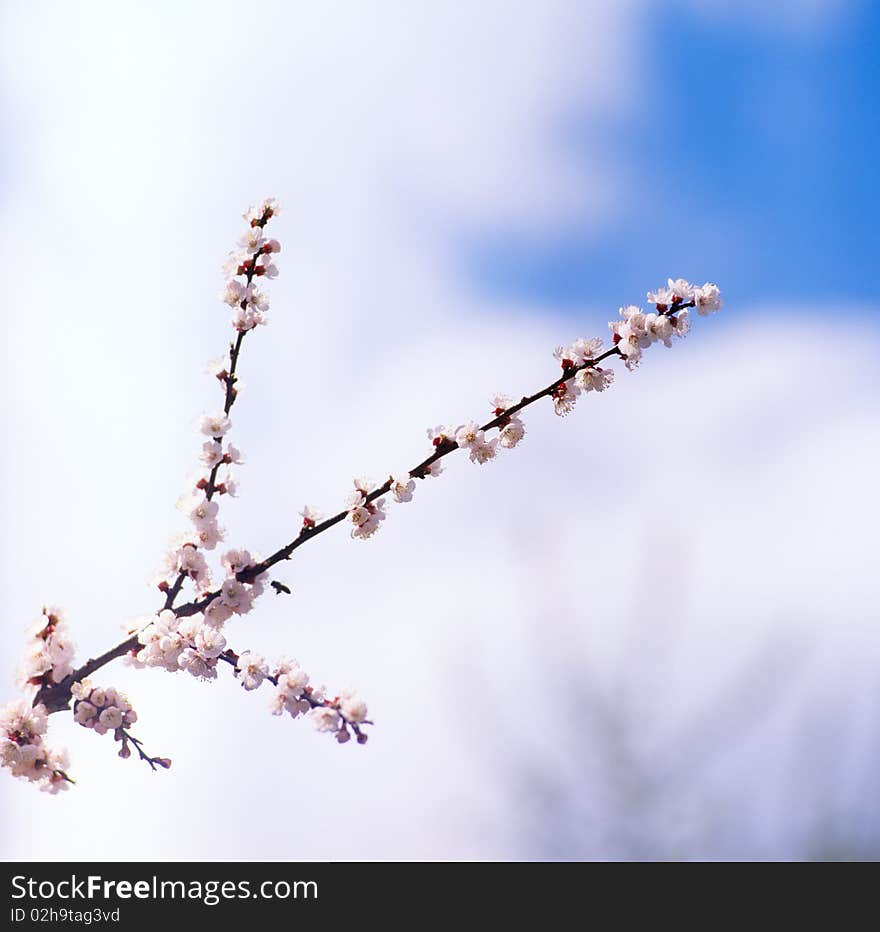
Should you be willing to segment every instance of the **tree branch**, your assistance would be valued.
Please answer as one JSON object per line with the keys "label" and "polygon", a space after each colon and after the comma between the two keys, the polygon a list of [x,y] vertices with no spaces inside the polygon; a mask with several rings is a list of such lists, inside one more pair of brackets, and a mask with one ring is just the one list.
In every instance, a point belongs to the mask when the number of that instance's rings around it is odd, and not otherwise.
{"label": "tree branch", "polygon": [[[70,686],[119,657],[137,651],[140,646],[136,632],[111,649],[74,671],[59,684],[41,689],[35,700],[44,704],[50,713],[67,708],[70,696]],[[552,396],[563,383],[567,382],[581,370],[593,367],[605,360],[622,355],[616,345],[601,354],[580,364],[564,366],[561,376],[539,391],[527,396],[486,422],[480,429],[485,431],[504,426],[511,417],[543,398]],[[312,527],[303,527],[296,538],[257,564],[242,570],[237,575],[239,581],[248,583],[280,562],[289,559],[295,550],[344,520],[349,511],[343,510]],[[409,470],[409,477],[424,479],[428,468],[459,448],[459,444],[451,440],[440,443],[434,453]],[[190,617],[202,611],[221,594],[219,589],[206,594],[203,598],[174,607],[166,602],[165,608],[170,608],[178,618]],[[240,334],[237,342],[231,351],[233,355],[227,390],[227,413],[235,399],[230,393],[243,334]],[[368,504],[389,492],[392,482],[390,478],[364,498]],[[694,301],[677,303],[657,313],[673,318],[678,311],[694,306]],[[228,658],[221,655],[221,659],[230,662]]]}

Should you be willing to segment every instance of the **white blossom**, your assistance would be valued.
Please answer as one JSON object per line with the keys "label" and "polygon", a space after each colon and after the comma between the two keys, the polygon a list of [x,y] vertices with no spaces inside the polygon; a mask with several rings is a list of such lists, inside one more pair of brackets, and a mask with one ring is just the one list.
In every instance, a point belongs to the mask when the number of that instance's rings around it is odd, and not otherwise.
{"label": "white blossom", "polygon": [[226,282],[224,291],[222,297],[224,302],[231,307],[238,307],[245,298],[246,290],[244,285],[235,279],[231,279]]}
{"label": "white blossom", "polygon": [[10,770],[13,776],[37,782],[41,780],[43,775],[42,771],[45,755],[42,740],[38,740],[34,743],[21,743],[9,741],[0,742],[0,765]]}
{"label": "white blossom", "polygon": [[176,551],[177,572],[183,573],[193,580],[198,586],[203,587],[210,582],[209,570],[204,555],[192,543],[186,543]]}
{"label": "white blossom", "polygon": [[455,442],[455,429],[442,425],[427,429],[427,435],[429,440],[435,447],[448,444]]}
{"label": "white blossom", "polygon": [[138,641],[141,645],[135,658],[144,666],[161,667],[171,672],[179,670],[178,658],[187,645],[186,639],[178,629],[178,621],[172,610],[164,610],[154,616],[152,622],[138,633]]}
{"label": "white blossom", "polygon": [[72,781],[66,776],[66,770],[70,767],[68,751],[64,748],[55,748],[49,749],[43,748],[46,753],[43,769],[44,773],[39,783],[40,790],[54,794],[69,789]]}
{"label": "white blossom", "polygon": [[308,717],[318,732],[337,732],[342,724],[342,720],[339,714],[335,709],[321,706],[313,708],[308,714]]}
{"label": "white blossom", "polygon": [[670,278],[667,283],[669,292],[673,303],[691,302],[694,297],[694,288],[689,282],[681,278],[674,280]]}
{"label": "white blossom", "polygon": [[217,501],[209,500],[202,489],[197,489],[178,497],[177,508],[195,524],[196,528],[215,523],[219,508]]}
{"label": "white blossom", "polygon": [[253,603],[253,595],[249,586],[239,581],[234,577],[228,577],[222,584],[218,600],[229,608],[236,614],[246,614],[251,610]]}
{"label": "white blossom", "polygon": [[668,278],[666,287],[660,287],[654,292],[648,292],[647,297],[649,302],[655,304],[657,312],[666,312],[669,308],[682,303],[688,303],[694,300],[694,287],[684,279],[676,279]]}
{"label": "white blossom", "polygon": [[239,656],[236,666],[240,679],[241,685],[248,691],[258,688],[269,674],[268,665],[263,657],[255,653],[248,651]]}
{"label": "white blossom", "polygon": [[469,457],[472,462],[479,464],[483,464],[495,457],[497,451],[498,439],[497,437],[487,441],[485,440],[471,444],[469,448]]}
{"label": "white blossom", "polygon": [[231,422],[228,416],[222,412],[218,412],[211,414],[206,414],[201,417],[199,424],[199,428],[200,432],[210,437],[217,438],[221,437],[227,433],[231,426]]}
{"label": "white blossom", "polygon": [[178,664],[180,669],[199,679],[215,679],[217,675],[216,664],[216,659],[205,657],[199,650],[192,648],[185,648],[178,657]]}
{"label": "white blossom", "polygon": [[[267,312],[251,305],[244,307],[236,307],[231,316],[231,321],[232,325],[236,330],[244,332],[251,330],[260,325],[264,325],[268,324],[269,317]],[[241,385],[236,385],[236,391],[240,390]]]}
{"label": "white blossom", "polygon": [[595,358],[602,353],[603,347],[603,341],[599,338],[579,338],[570,346],[569,351],[574,361],[579,364],[586,362]]}
{"label": "white blossom", "polygon": [[226,570],[228,575],[233,576],[245,569],[253,565],[257,562],[248,550],[244,549],[232,549],[225,552],[220,559],[221,564]]}
{"label": "white blossom", "polygon": [[105,730],[114,730],[122,725],[122,713],[117,707],[109,707],[103,709],[100,714],[98,720],[99,725]]}
{"label": "white blossom", "polygon": [[309,505],[305,505],[299,513],[303,519],[303,528],[310,529],[314,527],[323,520],[323,514],[316,507]]}
{"label": "white blossom", "polygon": [[397,503],[411,502],[416,483],[410,477],[409,472],[405,472],[391,478],[390,492]]}
{"label": "white blossom", "polygon": [[341,713],[347,721],[355,723],[363,722],[367,717],[367,704],[352,690],[343,690],[340,695],[339,708]]}
{"label": "white blossom", "polygon": [[18,743],[32,743],[37,738],[46,733],[48,721],[48,714],[44,705],[40,704],[34,706],[26,699],[19,699],[0,707],[0,740],[6,740]]}
{"label": "white blossom", "polygon": [[569,351],[567,346],[559,345],[554,348],[553,356],[559,361],[563,369],[571,367],[575,362],[567,355]]}
{"label": "white blossom", "polygon": [[250,258],[248,254],[240,250],[234,250],[229,252],[222,265],[222,269],[224,276],[229,277],[237,275],[244,274],[244,268],[245,264]]}
{"label": "white blossom", "polygon": [[303,693],[309,682],[309,675],[303,670],[298,661],[285,659],[279,662],[277,666],[277,676],[280,680],[283,676],[286,688],[299,695]]}
{"label": "white blossom", "polygon": [[278,274],[278,270],[275,264],[266,257],[264,255],[262,262],[256,266],[256,274],[265,276],[269,279],[274,279]]}
{"label": "white blossom", "polygon": [[[268,295],[260,290],[255,285],[251,284],[244,290],[243,298],[249,306],[261,312],[268,312],[270,304]],[[276,239],[269,242],[277,243]]]}
{"label": "white blossom", "polygon": [[690,326],[689,310],[685,309],[680,311],[674,316],[670,318],[673,323],[674,332],[677,337],[683,337],[689,332]]}
{"label": "white blossom", "polygon": [[490,406],[496,415],[500,415],[514,404],[512,397],[502,393],[497,393],[490,398]]}
{"label": "white blossom", "polygon": [[206,550],[213,550],[219,542],[223,540],[225,532],[215,523],[204,523],[197,526],[195,530],[195,535],[199,546]]}
{"label": "white blossom", "polygon": [[213,440],[209,440],[202,444],[202,451],[199,456],[199,460],[206,468],[211,469],[220,464],[223,457],[223,451],[221,442]]}
{"label": "white blossom", "polygon": [[720,290],[714,283],[707,283],[694,289],[694,301],[697,313],[703,316],[716,312],[723,306]]}
{"label": "white blossom", "polygon": [[563,382],[555,388],[551,396],[553,403],[555,413],[559,416],[565,416],[570,413],[576,403],[581,391],[580,387],[576,382],[574,377]]}
{"label": "white blossom", "polygon": [[511,449],[517,445],[525,436],[525,428],[523,422],[518,416],[514,415],[510,419],[500,430],[498,440],[500,446],[506,449]]}
{"label": "white blossom", "polygon": [[21,689],[28,690],[40,686],[57,684],[72,672],[72,664],[75,654],[75,645],[71,637],[63,611],[58,606],[46,606],[37,620],[29,626],[29,635],[18,672],[18,682]]}
{"label": "white blossom", "polygon": [[246,461],[243,453],[236,445],[229,443],[226,448],[225,458],[230,464],[241,465]]}
{"label": "white blossom", "polygon": [[614,381],[614,373],[611,369],[606,370],[599,367],[588,367],[579,371],[575,376],[575,382],[579,388],[585,392],[594,391],[602,392]]}
{"label": "white blossom", "polygon": [[[354,489],[347,497],[345,506],[349,514],[350,521],[358,527],[367,522],[371,516],[375,514],[378,507],[379,512],[383,507],[382,501],[371,504],[367,502],[368,496],[374,491],[375,485],[371,480],[363,477],[356,477],[353,481]],[[385,514],[376,520],[382,520]],[[370,536],[366,534],[357,536]]]}
{"label": "white blossom", "polygon": [[627,368],[634,369],[638,364],[642,355],[642,350],[651,344],[651,337],[645,332],[645,315],[632,306],[628,308],[621,308],[621,314],[624,318],[624,322],[615,321],[608,324],[614,334],[617,348],[621,355]]}
{"label": "white blossom", "polygon": [[497,438],[487,441],[484,432],[475,421],[469,421],[455,432],[455,441],[459,447],[467,451],[472,462],[482,464],[496,456]]}
{"label": "white blossom", "polygon": [[226,648],[226,640],[224,636],[218,629],[214,628],[207,624],[202,624],[196,632],[193,641],[196,649],[203,658],[210,659],[216,659],[223,653]]}
{"label": "white blossom", "polygon": [[669,306],[672,302],[672,294],[668,288],[661,287],[654,292],[647,292],[647,300],[651,303],[655,305],[658,312],[666,311]]}
{"label": "white blossom", "polygon": [[558,359],[563,366],[567,367],[580,365],[600,355],[603,347],[603,341],[598,338],[578,338],[569,347],[558,346],[554,352],[554,357]]}
{"label": "white blossom", "polygon": [[355,490],[365,497],[375,490],[375,483],[370,479],[366,477],[354,477],[353,483]]}
{"label": "white blossom", "polygon": [[206,606],[203,612],[203,617],[205,624],[219,629],[233,614],[232,609],[219,600],[215,598]]}
{"label": "white blossom", "polygon": [[277,685],[270,703],[272,714],[279,715],[286,711],[294,718],[307,712],[310,706],[307,700],[302,697],[309,681],[309,677],[296,660],[281,660],[277,666],[275,674]]}
{"label": "white blossom", "polygon": [[645,332],[652,341],[657,341],[661,342],[669,348],[672,344],[672,338],[674,331],[674,326],[669,314],[660,313],[662,314],[650,313],[645,315],[644,320],[644,328]]}
{"label": "white blossom", "polygon": [[74,712],[74,718],[77,723],[88,726],[91,721],[96,717],[97,713],[96,707],[86,700],[84,700],[76,703],[76,708]]}
{"label": "white blossom", "polygon": [[243,215],[243,217],[249,225],[256,225],[277,215],[281,212],[281,208],[275,198],[266,198],[258,205],[250,207]]}
{"label": "white blossom", "polygon": [[224,474],[216,484],[215,487],[220,494],[226,494],[236,498],[239,490],[239,483],[234,474],[232,468],[226,470]]}
{"label": "white blossom", "polygon": [[[75,721],[85,727],[92,729],[99,734],[104,734],[110,731],[116,732],[137,722],[137,716],[126,696],[114,688],[103,689],[99,687],[93,688],[88,680],[74,683],[70,692],[75,700],[73,709]],[[121,740],[123,736],[117,732],[116,739]]]}
{"label": "white blossom", "polygon": [[238,239],[238,244],[247,254],[252,255],[259,253],[262,247],[264,240],[262,228],[258,226],[248,226]]}
{"label": "white blossom", "polygon": [[369,539],[378,529],[380,524],[386,517],[384,510],[384,498],[372,502],[350,507],[348,514],[349,520],[353,526],[351,533],[352,538]]}

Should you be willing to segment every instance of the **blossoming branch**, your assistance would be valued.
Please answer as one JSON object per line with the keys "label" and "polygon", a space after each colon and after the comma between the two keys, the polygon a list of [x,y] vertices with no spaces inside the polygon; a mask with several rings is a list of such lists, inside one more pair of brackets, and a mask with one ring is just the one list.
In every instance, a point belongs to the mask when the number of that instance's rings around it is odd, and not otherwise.
{"label": "blossoming branch", "polygon": [[[227,537],[219,521],[220,501],[239,492],[235,468],[245,462],[242,453],[228,438],[233,426],[230,415],[238,397],[238,367],[246,335],[268,322],[269,298],[256,282],[278,276],[274,258],[282,249],[278,240],[266,236],[268,224],[280,213],[276,200],[270,199],[244,213],[245,228],[224,266],[226,280],[222,299],[230,309],[233,335],[226,355],[210,362],[208,371],[220,382],[223,404],[218,410],[201,415],[198,426],[202,437],[198,472],[177,503],[190,528],[171,541],[153,583],[163,596],[160,608],[130,625],[125,640],[74,669],[75,650],[62,609],[48,606],[30,630],[18,681],[24,696],[0,708],[0,763],[13,774],[54,793],[71,785],[66,751],[45,745],[49,714],[70,710],[76,723],[100,735],[111,733],[123,759],[136,754],[154,770],[172,766],[167,758],[150,756],[130,729],[139,719],[128,698],[115,688],[94,685],[89,678],[117,657],[138,668],[157,667],[173,673],[184,671],[198,680],[214,680],[221,668],[228,669],[249,693],[268,683],[272,690],[269,705],[272,714],[308,718],[318,731],[332,734],[339,743],[367,741],[367,706],[361,698],[348,689],[335,694],[314,683],[295,658],[282,658],[271,664],[254,650],[235,651],[226,640],[226,625],[233,617],[248,614],[269,585],[278,593],[290,591],[281,581],[269,579],[269,571],[304,544],[339,523],[347,523],[352,538],[365,540],[374,536],[386,518],[386,495],[396,504],[411,502],[418,481],[441,474],[441,460],[459,449],[480,466],[522,443],[527,431],[520,412],[547,397],[557,415],[568,415],[582,395],[605,391],[614,381],[614,371],[599,364],[619,358],[630,372],[638,366],[646,349],[659,342],[668,347],[689,330],[691,307],[704,317],[723,306],[718,287],[710,282],[697,287],[680,278],[647,295],[653,311],[627,305],[610,325],[612,340],[607,350],[599,338],[580,338],[553,353],[562,371],[545,388],[517,400],[500,393],[490,400],[490,417],[482,424],[473,419],[459,426],[439,425],[427,431],[431,452],[410,470],[392,472],[378,485],[365,478],[356,478],[342,508],[327,518],[311,503],[300,510],[302,522],[293,539],[265,558],[246,549],[226,549],[212,569],[208,558]],[[193,592],[188,602],[176,604],[185,586]]]}

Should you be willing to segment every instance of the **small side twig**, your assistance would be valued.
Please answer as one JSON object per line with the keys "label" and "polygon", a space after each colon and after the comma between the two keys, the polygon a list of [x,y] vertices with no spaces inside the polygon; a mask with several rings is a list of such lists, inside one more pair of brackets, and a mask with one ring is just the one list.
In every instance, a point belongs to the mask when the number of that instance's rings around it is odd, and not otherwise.
{"label": "small side twig", "polygon": [[157,768],[170,769],[172,762],[169,758],[155,757],[150,756],[143,750],[143,742],[132,735],[128,730],[121,728],[117,730],[117,740],[122,741],[122,747],[119,752],[119,756],[125,758],[130,756],[131,752],[128,746],[129,742],[134,747],[138,754],[140,759],[148,764],[154,772]]}

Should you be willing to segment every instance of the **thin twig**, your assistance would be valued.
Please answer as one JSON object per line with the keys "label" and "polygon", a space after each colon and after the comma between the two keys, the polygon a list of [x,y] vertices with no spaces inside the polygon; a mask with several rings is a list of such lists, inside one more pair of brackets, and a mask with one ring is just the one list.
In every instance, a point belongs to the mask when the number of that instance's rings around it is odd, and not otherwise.
{"label": "thin twig", "polygon": [[[358,725],[372,725],[373,721],[366,719],[358,723],[345,716],[341,709],[330,700],[319,700],[315,698],[311,687],[306,686],[299,698],[309,704],[311,708],[331,708],[337,713],[346,726],[351,728],[362,743],[365,739],[361,739],[362,733]],[[223,652],[218,658],[236,669],[238,668],[239,654],[230,649]],[[278,678],[270,674],[264,678],[273,685],[278,687]]]}
{"label": "thin twig", "polygon": [[133,736],[125,729],[121,728],[117,730],[122,734],[123,748],[125,749],[127,741],[135,747],[140,759],[146,762],[154,772],[158,767],[166,770],[170,768],[171,762],[168,758],[154,757],[150,757],[143,749],[143,742]]}

